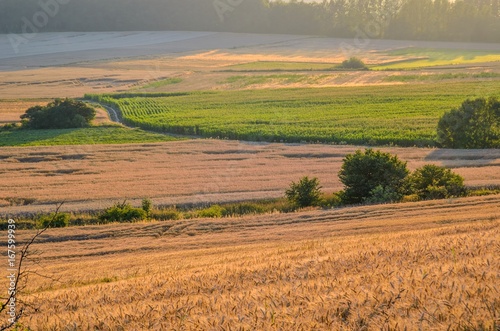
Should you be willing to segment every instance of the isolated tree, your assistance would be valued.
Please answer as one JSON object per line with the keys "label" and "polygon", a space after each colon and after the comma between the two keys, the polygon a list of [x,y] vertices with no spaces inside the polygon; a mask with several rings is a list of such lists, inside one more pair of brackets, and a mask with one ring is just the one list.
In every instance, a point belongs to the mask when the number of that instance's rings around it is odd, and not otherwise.
{"label": "isolated tree", "polygon": [[45,106],[35,106],[28,109],[21,117],[23,127],[30,129],[50,129],[73,128],[87,127],[95,117],[95,109],[83,102],[71,99],[55,99],[54,101]]}
{"label": "isolated tree", "polygon": [[[352,204],[366,202],[372,202],[371,198],[377,198],[376,202],[397,201],[401,199],[403,195],[405,187],[405,180],[409,173],[405,162],[400,161],[397,156],[370,149],[364,151],[358,150],[353,154],[349,154],[345,158],[339,174],[340,181],[344,184],[345,188],[342,198],[344,203]],[[385,196],[385,199],[379,199]]]}
{"label": "isolated tree", "polygon": [[319,202],[321,195],[321,187],[318,179],[316,178],[309,179],[306,175],[305,177],[301,178],[298,183],[292,182],[289,188],[285,193],[286,198],[293,204],[298,207],[306,207],[315,205]]}
{"label": "isolated tree", "polygon": [[361,70],[368,70],[368,68],[365,64],[360,58],[356,57],[351,57],[347,60],[345,60],[337,67],[341,69]]}
{"label": "isolated tree", "polygon": [[473,100],[465,100],[460,107],[452,110],[444,114],[438,122],[437,135],[437,141],[442,147],[451,148],[492,148],[500,147],[500,102],[495,98],[480,98]]}
{"label": "isolated tree", "polygon": [[464,184],[464,179],[459,175],[444,167],[428,164],[416,170],[407,178],[412,192],[418,195],[420,199],[440,199],[452,197],[463,196],[466,192]]}

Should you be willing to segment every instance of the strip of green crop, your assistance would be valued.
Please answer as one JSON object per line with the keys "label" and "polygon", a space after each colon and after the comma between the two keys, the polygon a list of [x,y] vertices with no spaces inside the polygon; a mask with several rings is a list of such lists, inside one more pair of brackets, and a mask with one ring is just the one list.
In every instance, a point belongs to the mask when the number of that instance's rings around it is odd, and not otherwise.
{"label": "strip of green crop", "polygon": [[118,108],[121,112],[125,123],[148,130],[226,139],[234,139],[258,141],[309,142],[389,145],[410,146],[435,146],[437,122],[444,112],[459,106],[465,99],[483,96],[500,96],[498,82],[492,81],[460,82],[445,84],[424,84],[388,86],[284,89],[179,93],[175,94],[140,94],[87,96]]}
{"label": "strip of green crop", "polygon": [[18,130],[0,131],[0,146],[40,146],[63,145],[78,145],[101,144],[115,144],[132,143],[155,142],[171,141],[177,139],[166,135],[148,132],[138,129],[132,129],[123,127],[111,126],[96,126],[96,127],[73,129],[26,130],[16,129]]}

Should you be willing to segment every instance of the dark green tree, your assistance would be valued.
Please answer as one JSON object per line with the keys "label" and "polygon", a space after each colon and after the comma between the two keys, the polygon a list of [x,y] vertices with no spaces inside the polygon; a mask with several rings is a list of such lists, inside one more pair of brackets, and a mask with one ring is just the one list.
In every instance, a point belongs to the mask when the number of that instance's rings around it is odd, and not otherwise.
{"label": "dark green tree", "polygon": [[408,181],[412,192],[418,195],[420,199],[440,199],[465,195],[466,191],[464,184],[464,180],[460,175],[453,173],[450,169],[430,164],[428,164],[416,170],[409,176]]}
{"label": "dark green tree", "polygon": [[437,141],[441,147],[452,148],[492,148],[500,147],[500,102],[495,98],[480,98],[473,100],[465,100],[460,107],[452,110],[444,114],[438,122],[437,135]]}
{"label": "dark green tree", "polygon": [[368,68],[365,64],[360,58],[356,57],[351,57],[347,60],[345,60],[337,67],[340,69],[363,70],[368,70]]}
{"label": "dark green tree", "polygon": [[344,203],[350,204],[366,202],[386,202],[380,201],[380,197],[386,197],[388,201],[396,201],[401,199],[404,193],[405,187],[405,180],[409,173],[405,162],[400,161],[397,156],[370,149],[364,151],[358,150],[353,154],[345,156],[343,164],[339,173],[339,177],[345,188],[342,198]]}
{"label": "dark green tree", "polygon": [[318,179],[316,178],[309,179],[306,175],[305,177],[301,178],[298,183],[292,182],[289,188],[285,193],[286,198],[293,204],[298,207],[305,207],[312,206],[316,205],[319,201],[321,196],[321,187]]}
{"label": "dark green tree", "polygon": [[45,106],[35,106],[28,109],[21,117],[23,127],[31,129],[50,129],[73,128],[88,127],[94,118],[96,113],[94,108],[88,105],[83,102],[71,99],[55,99],[54,101]]}

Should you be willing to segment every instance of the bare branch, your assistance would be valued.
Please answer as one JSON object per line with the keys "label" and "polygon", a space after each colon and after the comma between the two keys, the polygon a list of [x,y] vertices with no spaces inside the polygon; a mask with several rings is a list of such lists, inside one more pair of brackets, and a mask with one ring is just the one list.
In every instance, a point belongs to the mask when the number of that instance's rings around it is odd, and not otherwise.
{"label": "bare branch", "polygon": [[[41,275],[35,272],[23,269],[24,262],[27,260],[30,255],[30,248],[37,239],[49,228],[51,223],[55,220],[64,202],[60,202],[57,206],[54,214],[51,221],[43,228],[37,231],[35,235],[31,237],[28,241],[23,247],[20,252],[19,262],[16,269],[16,276],[13,288],[13,291],[9,291],[9,295],[1,305],[0,312],[2,312],[8,307],[11,302],[19,302],[16,297],[20,289],[23,289],[19,285],[22,279],[23,283],[27,283],[27,278],[29,274],[35,274],[41,277]],[[8,323],[4,325],[0,325],[0,331],[6,330],[14,326],[20,319],[24,313],[24,307],[21,306],[18,312],[10,319]],[[23,305],[28,306],[27,303]],[[43,276],[49,278],[51,277]]]}

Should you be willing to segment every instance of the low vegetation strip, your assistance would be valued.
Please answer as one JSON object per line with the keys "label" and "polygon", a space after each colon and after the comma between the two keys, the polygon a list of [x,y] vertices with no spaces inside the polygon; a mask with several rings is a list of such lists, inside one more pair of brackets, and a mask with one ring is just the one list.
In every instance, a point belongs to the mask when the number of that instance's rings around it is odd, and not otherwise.
{"label": "low vegetation strip", "polygon": [[440,84],[332,88],[315,88],[237,91],[197,92],[171,94],[159,93],[149,95],[143,94],[87,95],[89,99],[113,106],[120,110],[126,124],[154,131],[228,139],[257,141],[309,142],[412,146],[434,146],[436,142],[436,129],[439,118],[447,111],[457,106],[465,99],[488,93],[500,96],[496,81],[483,81],[479,87],[477,82],[456,82],[444,85]]}
{"label": "low vegetation strip", "polygon": [[5,146],[45,146],[68,145],[80,145],[111,144],[142,143],[149,142],[159,142],[176,140],[177,139],[166,135],[148,132],[138,129],[132,129],[120,126],[96,126],[87,128],[63,129],[20,130],[20,129],[4,131],[0,131],[0,147]]}

